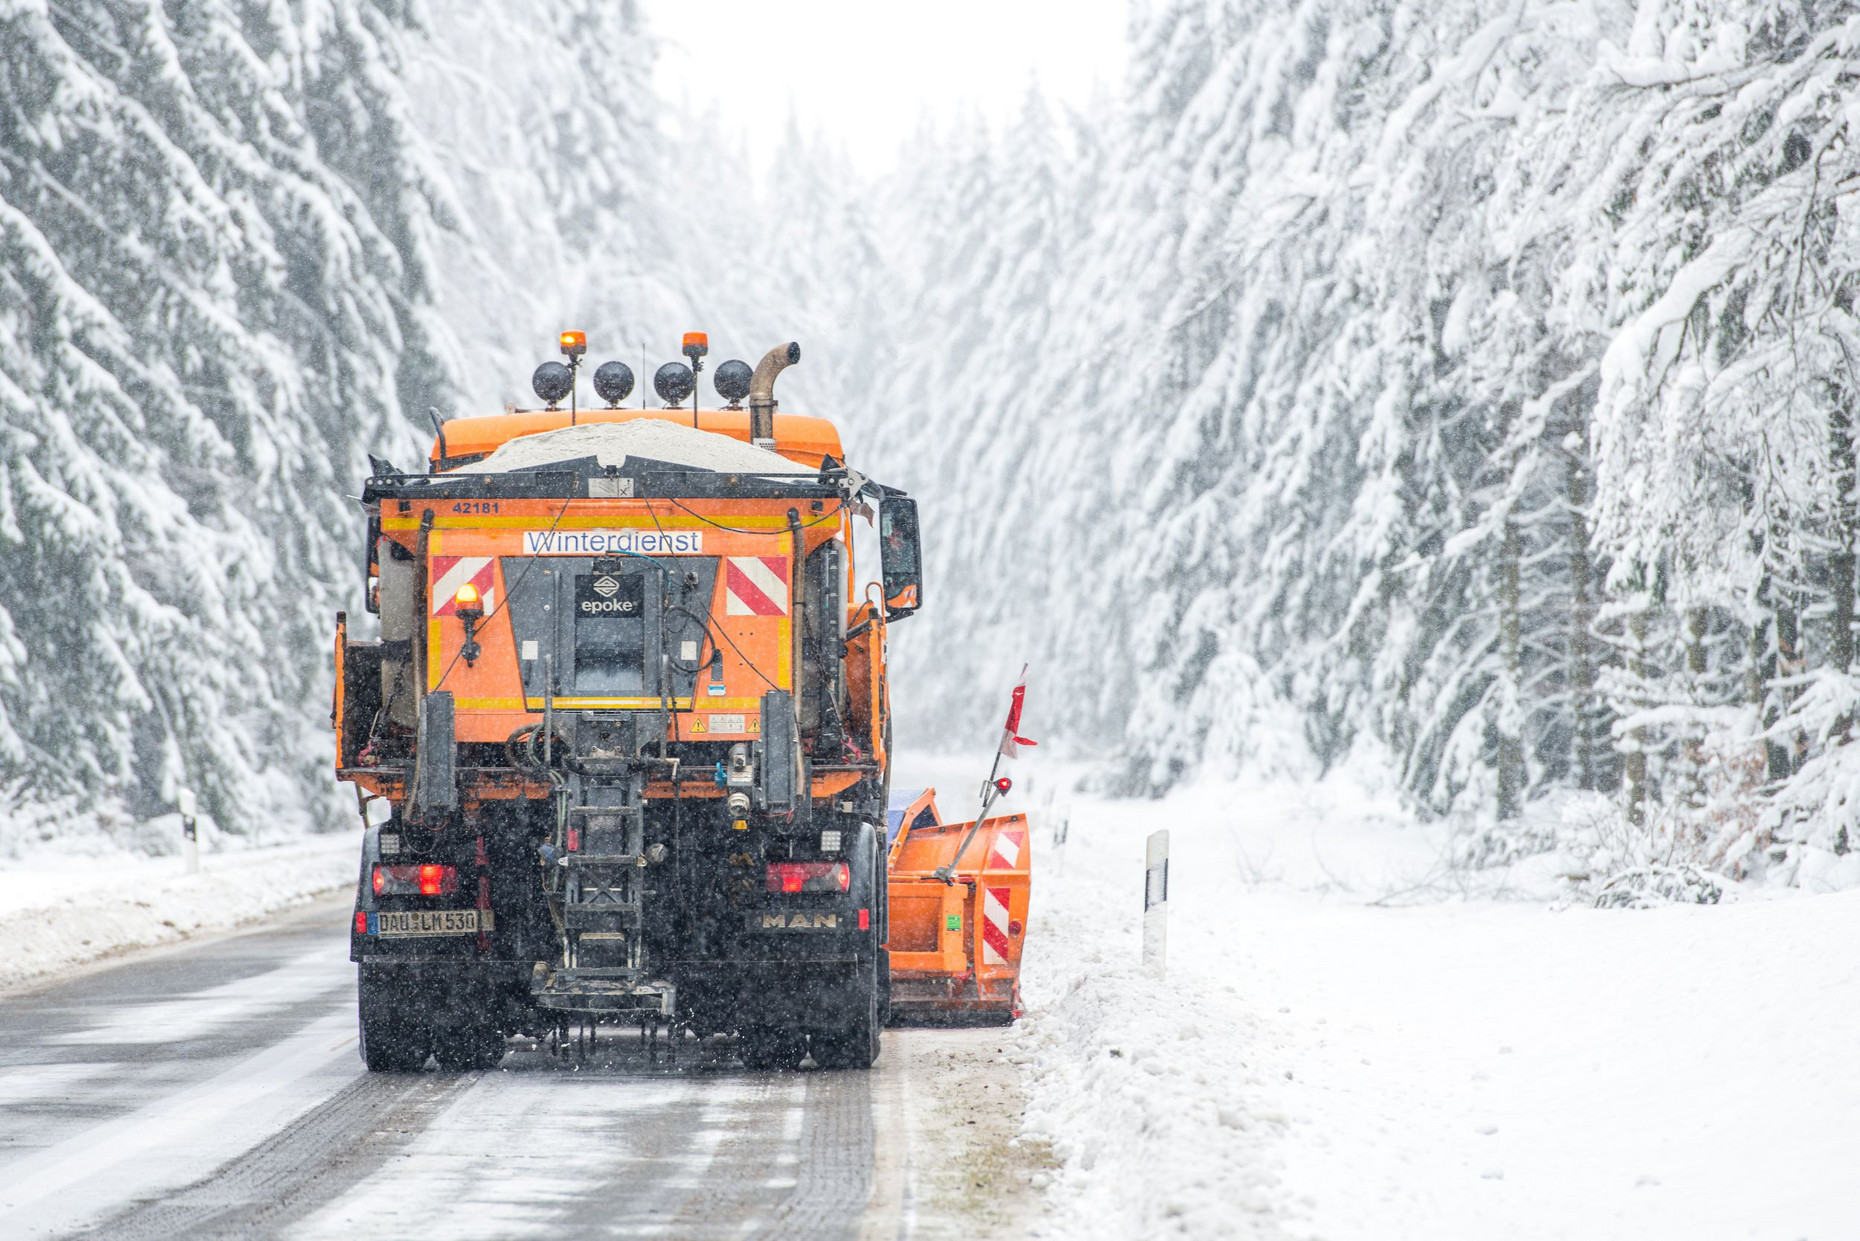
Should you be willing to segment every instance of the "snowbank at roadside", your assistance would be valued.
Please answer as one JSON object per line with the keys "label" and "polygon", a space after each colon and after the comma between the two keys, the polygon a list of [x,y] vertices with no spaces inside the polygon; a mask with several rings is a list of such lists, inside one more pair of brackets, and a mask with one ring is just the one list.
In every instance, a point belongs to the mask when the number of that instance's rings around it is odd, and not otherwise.
{"label": "snowbank at roadside", "polygon": [[199,874],[185,875],[181,857],[152,857],[122,853],[88,857],[58,852],[32,855],[0,864],[0,991],[31,982],[57,971],[115,954],[226,930],[355,884],[358,852],[354,833],[341,833],[280,846],[206,854]]}
{"label": "snowbank at roadside", "polygon": [[[1860,961],[1840,946],[1860,940],[1860,892],[1818,896],[1754,893],[1727,905],[1612,911],[1464,898],[1439,866],[1440,840],[1377,798],[1335,784],[1202,786],[1158,803],[1071,799],[1069,845],[1054,850],[1050,814],[1034,828],[1035,889],[1023,986],[1029,1012],[1009,1046],[1028,1074],[1027,1136],[1051,1141],[1057,1161],[1041,1236],[1082,1241],[1160,1237],[1484,1241],[1492,1237],[1815,1238],[1847,1235],[1860,1210],[1851,1117],[1860,1113],[1860,1064],[1851,1056],[1852,1014],[1860,1011]],[[1149,979],[1138,969],[1144,836],[1166,826],[1172,833],[1168,979]]]}

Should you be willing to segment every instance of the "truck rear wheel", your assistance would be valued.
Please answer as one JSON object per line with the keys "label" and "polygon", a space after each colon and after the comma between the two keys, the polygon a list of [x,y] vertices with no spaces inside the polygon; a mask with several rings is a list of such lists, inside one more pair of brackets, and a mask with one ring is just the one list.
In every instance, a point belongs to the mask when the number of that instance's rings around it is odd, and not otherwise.
{"label": "truck rear wheel", "polygon": [[430,1032],[424,1024],[407,1020],[388,979],[362,965],[358,972],[359,1051],[367,1068],[374,1072],[406,1072],[420,1070],[430,1051]]}
{"label": "truck rear wheel", "polygon": [[495,1026],[480,1024],[436,1031],[433,1040],[433,1056],[441,1068],[450,1071],[486,1070],[496,1068],[507,1052],[505,1037]]}
{"label": "truck rear wheel", "polygon": [[815,1031],[812,1038],[812,1055],[817,1065],[824,1069],[870,1069],[880,1056],[882,1027],[881,999],[875,960],[872,966],[862,966],[858,982],[841,1023],[834,1027]]}
{"label": "truck rear wheel", "polygon": [[750,1026],[740,1030],[737,1046],[737,1053],[745,1068],[751,1071],[778,1071],[795,1069],[803,1057],[805,1050],[804,1039],[799,1032],[785,1028],[764,1026]]}

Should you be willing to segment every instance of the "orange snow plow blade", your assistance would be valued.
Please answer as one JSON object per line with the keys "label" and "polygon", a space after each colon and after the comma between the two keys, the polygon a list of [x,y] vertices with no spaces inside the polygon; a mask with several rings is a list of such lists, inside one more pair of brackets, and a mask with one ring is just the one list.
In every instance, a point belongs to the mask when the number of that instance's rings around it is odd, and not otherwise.
{"label": "orange snow plow blade", "polygon": [[[1030,829],[1024,814],[985,819],[970,839],[974,822],[941,823],[932,789],[894,797],[890,815],[889,904],[890,1001],[894,1022],[963,1019],[1007,1023],[1020,1016],[1019,972],[1030,891]],[[953,884],[935,875],[946,865],[953,873]]]}

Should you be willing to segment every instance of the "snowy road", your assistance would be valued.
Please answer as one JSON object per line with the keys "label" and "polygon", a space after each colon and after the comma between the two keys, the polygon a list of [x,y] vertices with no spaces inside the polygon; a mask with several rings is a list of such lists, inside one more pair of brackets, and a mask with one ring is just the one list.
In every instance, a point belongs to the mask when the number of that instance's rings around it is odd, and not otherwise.
{"label": "snowy road", "polygon": [[901,1187],[906,1124],[896,1114],[909,1055],[890,1054],[884,1072],[748,1074],[713,1052],[675,1067],[650,1064],[616,1042],[579,1067],[534,1051],[513,1053],[497,1073],[368,1076],[355,1051],[353,977],[342,927],[346,907],[326,902],[259,931],[131,960],[0,1004],[0,1237],[87,1235],[126,1238],[433,1236],[455,1241],[532,1235],[817,1238],[898,1235],[909,1196]]}

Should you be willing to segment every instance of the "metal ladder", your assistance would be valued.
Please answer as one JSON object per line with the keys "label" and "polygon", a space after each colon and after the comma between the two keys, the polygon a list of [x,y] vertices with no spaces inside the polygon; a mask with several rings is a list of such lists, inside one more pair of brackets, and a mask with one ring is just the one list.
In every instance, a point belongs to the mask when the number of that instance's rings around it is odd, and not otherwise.
{"label": "metal ladder", "polygon": [[636,977],[645,963],[641,958],[640,933],[643,922],[644,772],[625,760],[591,759],[583,762],[585,773],[571,778],[570,830],[578,847],[567,852],[563,910],[571,967],[580,972],[597,971],[600,976]]}
{"label": "metal ladder", "polygon": [[612,734],[617,745],[581,744],[567,781],[567,827],[574,846],[563,853],[562,919],[565,942],[564,964],[539,971],[532,984],[532,996],[541,1006],[566,1013],[598,1014],[626,1020],[674,1014],[674,989],[666,981],[653,978],[643,945],[645,887],[644,790],[652,763],[633,752],[634,725],[629,721]]}

